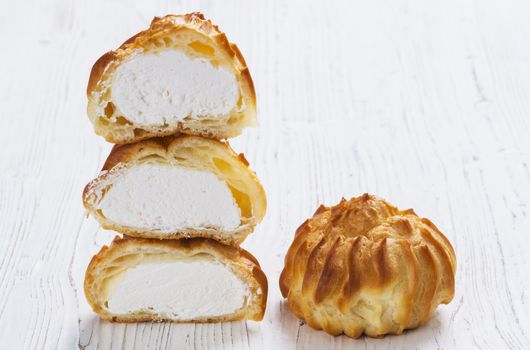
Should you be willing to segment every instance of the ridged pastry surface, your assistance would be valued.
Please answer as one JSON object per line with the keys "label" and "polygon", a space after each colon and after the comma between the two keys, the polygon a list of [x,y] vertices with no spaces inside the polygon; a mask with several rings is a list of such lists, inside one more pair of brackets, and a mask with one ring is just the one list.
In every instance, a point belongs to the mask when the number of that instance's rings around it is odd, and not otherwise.
{"label": "ridged pastry surface", "polygon": [[413,210],[399,210],[382,199],[366,194],[349,200],[342,200],[338,205],[331,207],[320,206],[312,218],[308,219],[297,229],[294,240],[285,258],[285,266],[280,277],[280,289],[293,313],[315,329],[321,329],[332,335],[344,334],[356,338],[363,334],[374,337],[379,337],[388,334],[401,334],[403,330],[417,327],[427,322],[438,305],[450,303],[454,295],[456,263],[455,253],[450,243],[431,221],[416,215]]}

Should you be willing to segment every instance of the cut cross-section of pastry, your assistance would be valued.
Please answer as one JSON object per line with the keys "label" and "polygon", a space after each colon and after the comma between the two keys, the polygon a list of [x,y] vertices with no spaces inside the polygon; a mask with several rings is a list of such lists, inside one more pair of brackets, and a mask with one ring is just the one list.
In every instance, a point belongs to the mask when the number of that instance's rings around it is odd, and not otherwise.
{"label": "cut cross-section of pastry", "polygon": [[223,33],[199,12],[185,15],[168,15],[161,18],[155,17],[148,29],[139,33],[128,40],[116,50],[105,54],[93,65],[87,89],[88,101],[88,115],[94,126],[96,133],[113,143],[129,143],[155,136],[166,136],[179,132],[216,138],[227,138],[239,135],[244,127],[256,125],[256,98],[252,80],[244,59],[236,45],[229,42]]}
{"label": "cut cross-section of pastry", "polygon": [[217,322],[247,319],[258,321],[262,319],[265,311],[268,290],[266,277],[255,258],[251,254],[240,248],[222,244],[213,240],[200,238],[177,240],[165,240],[116,237],[109,247],[104,246],[98,254],[93,257],[87,269],[84,284],[86,297],[93,310],[103,318],[115,322],[167,321],[172,322]]}
{"label": "cut cross-section of pastry", "polygon": [[263,218],[266,210],[266,199],[264,190],[242,154],[238,155],[229,147],[228,143],[196,136],[181,135],[147,140],[132,144],[114,146],[100,175],[86,186],[83,195],[83,201],[86,208],[101,224],[105,228],[136,237],[165,239],[187,237],[203,237],[216,239],[224,243],[235,245],[241,243],[246,237]]}

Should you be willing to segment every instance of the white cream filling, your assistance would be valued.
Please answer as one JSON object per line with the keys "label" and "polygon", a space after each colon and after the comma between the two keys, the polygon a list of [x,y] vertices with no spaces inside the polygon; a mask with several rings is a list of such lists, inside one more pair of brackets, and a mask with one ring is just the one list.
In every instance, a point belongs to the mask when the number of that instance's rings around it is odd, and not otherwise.
{"label": "white cream filling", "polygon": [[156,54],[138,54],[121,64],[115,71],[112,88],[112,97],[118,109],[127,119],[141,126],[174,124],[188,116],[197,117],[208,115],[226,115],[236,106],[239,95],[239,85],[233,72],[223,68],[215,68],[207,58],[190,58],[180,51],[172,50],[166,50]]}
{"label": "white cream filling", "polygon": [[134,312],[143,311],[179,320],[189,320],[204,317],[221,316],[233,313],[245,305],[248,288],[227,266],[213,261],[195,261],[178,261],[159,263],[144,263],[127,270],[119,279],[111,290],[108,299],[108,310],[115,314],[125,314]]}
{"label": "white cream filling", "polygon": [[241,211],[226,183],[210,172],[166,165],[143,164],[127,168],[109,179],[110,187],[99,203],[99,208],[105,217],[117,224],[135,228],[154,230],[158,232],[174,232],[180,229],[217,228],[226,231],[234,230],[239,227],[241,220]]}

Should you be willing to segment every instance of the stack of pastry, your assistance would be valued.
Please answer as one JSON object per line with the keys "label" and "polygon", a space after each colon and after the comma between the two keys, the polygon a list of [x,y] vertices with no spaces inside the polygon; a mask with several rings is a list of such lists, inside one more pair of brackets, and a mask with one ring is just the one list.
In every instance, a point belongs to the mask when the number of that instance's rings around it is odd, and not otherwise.
{"label": "stack of pastry", "polygon": [[130,38],[116,50],[106,53],[93,66],[88,85],[88,114],[96,132],[115,145],[107,159],[99,176],[86,185],[82,199],[87,210],[103,227],[122,233],[92,258],[85,276],[85,294],[92,308],[104,319],[122,322],[153,321],[192,322],[210,322],[243,319],[261,320],[265,310],[267,295],[267,280],[256,259],[238,246],[262,219],[266,209],[266,198],[262,187],[242,154],[236,154],[227,143],[219,140],[239,135],[243,128],[254,124],[256,117],[255,93],[249,72],[238,48],[227,40],[226,36],[200,14],[172,15],[154,19],[148,29]]}

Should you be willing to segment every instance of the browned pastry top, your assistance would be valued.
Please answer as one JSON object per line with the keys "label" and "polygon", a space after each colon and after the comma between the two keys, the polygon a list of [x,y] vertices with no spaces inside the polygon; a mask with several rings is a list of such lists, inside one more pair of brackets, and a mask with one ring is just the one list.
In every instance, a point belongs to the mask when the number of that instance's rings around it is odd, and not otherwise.
{"label": "browned pastry top", "polygon": [[344,199],[337,205],[332,207],[319,206],[313,217],[304,222],[296,231],[295,238],[285,258],[285,267],[280,278],[280,288],[290,307],[297,316],[307,321],[310,326],[335,334],[345,333],[356,338],[363,333],[373,336],[379,336],[389,333],[400,334],[404,329],[415,327],[427,321],[438,304],[450,302],[454,294],[454,276],[456,268],[455,253],[450,243],[431,221],[417,216],[413,210],[399,210],[385,201],[372,195],[366,194],[348,201]]}

